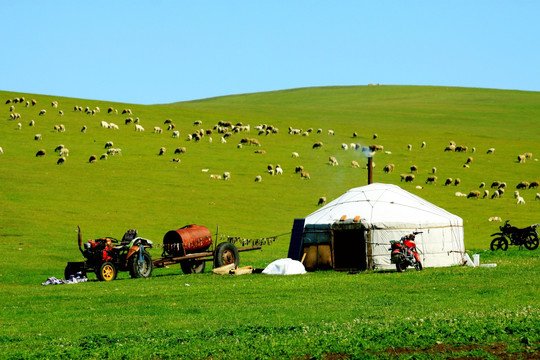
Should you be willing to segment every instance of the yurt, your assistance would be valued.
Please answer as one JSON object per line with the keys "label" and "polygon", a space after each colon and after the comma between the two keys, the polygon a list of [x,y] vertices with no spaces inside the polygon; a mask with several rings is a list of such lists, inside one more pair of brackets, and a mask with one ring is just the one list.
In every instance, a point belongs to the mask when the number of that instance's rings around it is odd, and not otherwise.
{"label": "yurt", "polygon": [[416,237],[416,242],[424,267],[441,267],[461,264],[465,248],[464,243],[463,219],[395,185],[376,183],[351,189],[339,197],[302,219],[295,219],[288,256],[302,261],[308,270],[323,269],[347,270],[390,269],[395,267],[390,261],[390,240],[399,240],[403,236],[413,232],[420,232]]}

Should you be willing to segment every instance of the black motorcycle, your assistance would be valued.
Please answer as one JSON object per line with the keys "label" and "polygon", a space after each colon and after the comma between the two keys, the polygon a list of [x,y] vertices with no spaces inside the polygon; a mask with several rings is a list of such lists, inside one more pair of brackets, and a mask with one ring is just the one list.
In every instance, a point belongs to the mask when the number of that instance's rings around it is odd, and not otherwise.
{"label": "black motorcycle", "polygon": [[530,250],[534,250],[538,248],[539,244],[538,234],[536,229],[540,224],[535,224],[521,229],[514,226],[510,225],[509,220],[506,220],[505,224],[499,227],[501,231],[490,236],[496,236],[496,238],[492,240],[490,247],[492,251],[500,249],[506,251],[509,245],[525,246],[526,249]]}

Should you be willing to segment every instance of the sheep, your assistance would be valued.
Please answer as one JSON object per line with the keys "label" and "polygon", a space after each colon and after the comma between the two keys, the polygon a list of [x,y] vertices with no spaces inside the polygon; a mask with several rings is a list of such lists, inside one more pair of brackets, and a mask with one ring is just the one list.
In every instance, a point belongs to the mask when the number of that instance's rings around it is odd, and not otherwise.
{"label": "sheep", "polygon": [[386,164],[383,169],[384,172],[386,173],[393,172],[395,167],[396,166],[392,163],[388,164]]}
{"label": "sheep", "polygon": [[59,153],[59,155],[63,157],[63,156],[67,156],[65,157],[69,156],[69,149],[65,148],[62,148]]}
{"label": "sheep", "polygon": [[31,102],[32,106],[36,105],[37,103],[38,102],[34,99],[31,99]]}
{"label": "sheep", "polygon": [[135,124],[135,131],[137,132],[141,132],[145,131],[143,127],[141,125],[137,124]]}
{"label": "sheep", "polygon": [[181,133],[177,130],[176,130],[172,132],[172,137],[175,138],[179,138],[180,134]]}
{"label": "sheep", "polygon": [[255,150],[254,153],[257,154],[266,154],[266,150]]}
{"label": "sheep", "polygon": [[471,167],[467,164],[465,164],[464,163],[463,168],[469,168]]}
{"label": "sheep", "polygon": [[64,114],[63,110],[59,110],[59,115],[61,116],[65,115]]}
{"label": "sheep", "polygon": [[156,126],[155,126],[153,130],[153,133],[157,133],[160,134],[162,133],[162,129],[160,127]]}
{"label": "sheep", "polygon": [[372,137],[373,139],[377,139],[378,138],[378,134],[376,133],[374,133]]}
{"label": "sheep", "polygon": [[224,172],[222,178],[223,176],[223,180],[230,180],[231,176],[230,172]]}
{"label": "sheep", "polygon": [[426,184],[431,183],[431,184],[435,184],[437,179],[437,176],[433,175],[430,176],[429,175],[426,181]]}
{"label": "sheep", "polygon": [[413,182],[415,178],[415,175],[409,174],[407,176],[406,174],[405,181],[406,182]]}
{"label": "sheep", "polygon": [[468,194],[464,194],[460,192],[456,192],[455,195],[455,196],[460,197],[466,197],[467,195]]}
{"label": "sheep", "polygon": [[412,151],[412,144],[408,144],[407,147],[408,147],[408,151]]}
{"label": "sheep", "polygon": [[346,150],[348,150],[348,145],[346,143],[342,143],[341,145],[341,149]]}
{"label": "sheep", "polygon": [[116,130],[119,130],[118,124],[117,126],[116,124],[111,122],[110,124],[109,122],[109,128]]}
{"label": "sheep", "polygon": [[436,166],[435,168],[434,166],[432,169],[432,174],[436,174],[437,170]]}
{"label": "sheep", "polygon": [[468,148],[467,146],[458,145],[460,146],[456,146],[455,149],[456,152],[465,152],[469,149]]}
{"label": "sheep", "polygon": [[418,173],[418,166],[414,165],[410,167],[410,172],[413,173]]}
{"label": "sheep", "polygon": [[262,177],[259,175],[255,177],[255,182],[261,182],[262,181]]}
{"label": "sheep", "polygon": [[472,157],[468,157],[466,161],[466,164],[471,164],[473,162],[473,158]]}
{"label": "sheep", "polygon": [[529,189],[538,188],[540,184],[539,183],[538,181],[532,181],[529,185],[528,187]]}
{"label": "sheep", "polygon": [[384,150],[384,146],[382,145],[373,144],[369,146],[369,150],[373,152],[378,151],[382,151]]}
{"label": "sheep", "polygon": [[338,166],[339,164],[337,160],[334,156],[330,156],[329,159],[330,165],[334,166]]}
{"label": "sheep", "polygon": [[123,109],[122,114],[128,114],[132,115],[132,110],[128,108],[124,108],[126,109]]}
{"label": "sheep", "polygon": [[334,131],[329,129],[328,131],[328,135],[334,135]]}
{"label": "sheep", "polygon": [[445,153],[447,151],[454,152],[456,149],[455,145],[449,145],[444,149]]}
{"label": "sheep", "polygon": [[65,163],[66,159],[65,157],[60,157],[57,161],[57,165],[59,165]]}
{"label": "sheep", "polygon": [[448,186],[452,184],[453,183],[453,179],[451,178],[447,178],[445,182],[445,186]]}
{"label": "sheep", "polygon": [[423,189],[423,186],[417,185],[415,188],[421,190],[419,189]]}
{"label": "sheep", "polygon": [[489,190],[485,189],[487,190],[484,190],[483,197],[482,197],[483,199],[487,197],[489,197]]}
{"label": "sheep", "polygon": [[276,170],[276,175],[281,175],[283,174],[283,170],[279,164],[277,164],[276,167],[275,172]]}
{"label": "sheep", "polygon": [[505,182],[501,182],[499,186],[498,187],[499,189],[503,189],[506,188],[506,184]]}
{"label": "sheep", "polygon": [[467,196],[467,198],[474,198],[479,199],[480,195],[480,192],[477,190],[473,190],[472,192],[471,190]]}
{"label": "sheep", "polygon": [[42,109],[39,113],[38,115],[41,116],[46,114],[46,110],[44,109]]}
{"label": "sheep", "polygon": [[408,174],[400,174],[400,182],[401,182],[406,179],[407,175]]}
{"label": "sheep", "polygon": [[495,190],[493,194],[491,195],[491,199],[495,199],[500,197],[500,194],[498,190]]}
{"label": "sheep", "polygon": [[426,147],[426,143],[424,140],[421,144],[421,148],[425,148]]}
{"label": "sheep", "polygon": [[491,217],[487,220],[491,222],[493,221],[502,222],[502,219],[500,217],[496,216],[495,217]]}
{"label": "sheep", "polygon": [[493,181],[491,185],[491,188],[498,188],[501,184],[501,182],[499,181]]}
{"label": "sheep", "polygon": [[97,157],[96,155],[92,155],[89,157],[89,161],[87,162],[92,163],[93,163],[97,161]]}
{"label": "sheep", "polygon": [[525,155],[518,155],[517,157],[518,163],[524,163],[526,162],[526,158]]}
{"label": "sheep", "polygon": [[42,149],[38,150],[35,156],[38,157],[44,156],[46,155],[46,151],[45,149]]}
{"label": "sheep", "polygon": [[318,201],[318,204],[316,205],[321,206],[325,204],[326,204],[326,197],[320,197]]}
{"label": "sheep", "polygon": [[4,154],[3,148],[1,146],[0,149],[0,154]]}
{"label": "sheep", "polygon": [[108,159],[108,155],[109,154],[105,153],[100,156],[100,160],[106,160]]}
{"label": "sheep", "polygon": [[353,168],[357,168],[359,167],[359,163],[357,161],[353,160],[352,162],[351,160],[351,165]]}
{"label": "sheep", "polygon": [[321,129],[323,128],[318,128],[317,133],[317,134],[321,134],[323,130]]}
{"label": "sheep", "polygon": [[86,125],[83,125],[82,129],[81,127],[81,132],[84,133],[86,133],[87,127]]}
{"label": "sheep", "polygon": [[515,191],[514,196],[517,200],[517,204],[525,204],[525,200],[520,196],[518,191]]}
{"label": "sheep", "polygon": [[22,124],[19,122],[17,125],[17,129],[20,130],[22,129]]}
{"label": "sheep", "polygon": [[114,144],[112,141],[108,141],[108,143],[107,141],[104,147],[106,149],[111,148],[115,145]]}
{"label": "sheep", "polygon": [[481,185],[480,183],[479,188],[484,188],[485,186],[485,182],[481,182]]}
{"label": "sheep", "polygon": [[58,106],[58,101],[53,101],[52,100],[51,105],[53,108],[57,108]]}
{"label": "sheep", "polygon": [[310,174],[304,171],[302,171],[301,174],[301,178],[303,178],[309,180],[310,178]]}
{"label": "sheep", "polygon": [[460,185],[461,181],[460,178],[456,178],[454,181],[454,186],[456,186]]}
{"label": "sheep", "polygon": [[134,122],[133,119],[134,118],[128,117],[130,118],[126,118],[124,121],[125,126],[126,125],[130,124]]}
{"label": "sheep", "polygon": [[108,122],[104,121],[101,121],[101,127],[104,128],[108,128],[110,127]]}
{"label": "sheep", "polygon": [[299,156],[300,155],[296,152],[292,152],[292,157],[294,158],[298,158]]}
{"label": "sheep", "polygon": [[295,173],[300,173],[304,171],[304,170],[303,166],[299,165],[301,166],[297,166],[295,169]]}
{"label": "sheep", "polygon": [[523,154],[525,157],[525,158],[530,159],[532,159],[533,155],[531,152],[528,152]]}
{"label": "sheep", "polygon": [[493,154],[495,150],[495,148],[490,148],[487,150],[487,154]]}
{"label": "sheep", "polygon": [[165,147],[161,147],[159,151],[159,154],[157,155],[161,155],[160,156],[165,154],[166,150],[166,149]]}
{"label": "sheep", "polygon": [[194,122],[193,125],[194,126],[198,126],[202,125],[202,121],[200,120],[198,120]]}
{"label": "sheep", "polygon": [[210,178],[215,179],[222,179],[222,176],[218,174],[210,174]]}
{"label": "sheep", "polygon": [[179,163],[182,161],[178,158],[174,158],[169,161]]}
{"label": "sheep", "polygon": [[35,134],[34,139],[35,140],[42,140],[42,134]]}
{"label": "sheep", "polygon": [[517,190],[518,189],[525,189],[529,188],[530,184],[529,182],[523,181],[516,185]]}
{"label": "sheep", "polygon": [[535,200],[540,200],[540,193],[536,193]]}
{"label": "sheep", "polygon": [[186,148],[184,147],[179,147],[175,149],[174,153],[177,154],[184,153],[186,152]]}

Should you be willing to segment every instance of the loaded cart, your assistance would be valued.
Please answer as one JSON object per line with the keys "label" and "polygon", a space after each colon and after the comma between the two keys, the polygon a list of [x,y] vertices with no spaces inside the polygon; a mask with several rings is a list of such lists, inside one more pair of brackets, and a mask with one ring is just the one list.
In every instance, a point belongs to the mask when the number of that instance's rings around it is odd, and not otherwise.
{"label": "loaded cart", "polygon": [[231,264],[238,266],[239,260],[239,252],[261,249],[261,246],[255,246],[238,248],[230,242],[223,242],[214,247],[210,232],[206,227],[192,224],[166,233],[163,239],[163,252],[160,259],[153,259],[147,249],[154,247],[154,243],[151,240],[139,237],[136,230],[128,230],[120,241],[110,236],[88,241],[83,246],[80,227],[78,233],[78,239],[79,249],[85,258],[83,262],[68,262],[64,273],[66,280],[73,276],[85,276],[89,272],[95,272],[99,281],[111,281],[115,279],[119,271],[129,271],[131,278],[150,277],[154,268],[161,268],[178,263],[185,274],[198,273],[204,272],[206,262],[212,261],[215,268]]}

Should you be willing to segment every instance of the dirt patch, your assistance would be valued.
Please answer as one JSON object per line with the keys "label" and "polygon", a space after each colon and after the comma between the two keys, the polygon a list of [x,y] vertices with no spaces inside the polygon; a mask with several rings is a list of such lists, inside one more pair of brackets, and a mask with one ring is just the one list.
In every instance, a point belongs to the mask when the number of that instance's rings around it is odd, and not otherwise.
{"label": "dirt patch", "polygon": [[[530,351],[531,348],[538,349],[538,343],[535,347],[526,346],[527,352],[517,352],[509,353],[507,344],[503,343],[496,343],[494,344],[480,344],[460,345],[456,346],[448,344],[437,344],[431,347],[419,349],[417,348],[396,348],[388,349],[382,353],[394,356],[411,355],[421,353],[430,353],[444,355],[449,358],[455,360],[467,359],[468,360],[481,360],[485,357],[465,355],[474,351],[479,350],[503,360],[511,360],[518,359],[527,360],[540,359],[540,352],[536,350]],[[457,355],[459,353],[465,353],[464,357]],[[457,354],[454,356],[450,355],[452,354]]]}

